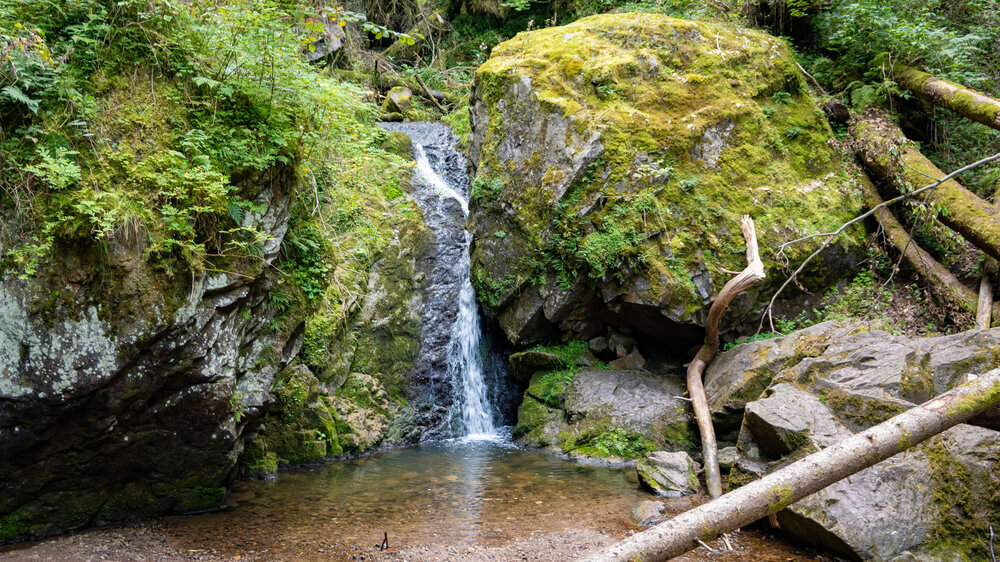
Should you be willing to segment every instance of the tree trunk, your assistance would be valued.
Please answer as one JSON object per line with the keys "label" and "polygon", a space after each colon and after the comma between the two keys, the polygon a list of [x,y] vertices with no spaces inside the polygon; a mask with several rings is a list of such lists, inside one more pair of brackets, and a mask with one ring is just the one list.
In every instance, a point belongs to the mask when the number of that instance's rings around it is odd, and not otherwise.
{"label": "tree trunk", "polygon": [[982,330],[986,330],[991,327],[992,319],[992,313],[994,308],[993,301],[993,296],[992,277],[997,273],[997,261],[988,256],[985,259],[983,272],[980,283],[979,296],[977,305],[976,328]]}
{"label": "tree trunk", "polygon": [[711,412],[704,389],[702,377],[705,369],[719,351],[719,325],[724,311],[736,296],[765,278],[763,263],[759,256],[754,223],[748,215],[743,215],[740,225],[746,244],[747,267],[739,274],[727,282],[711,306],[706,324],[706,335],[705,342],[687,368],[687,386],[701,437],[707,486],[711,497],[716,498],[722,495],[721,479],[717,456],[717,446],[711,416]]}
{"label": "tree trunk", "polygon": [[[989,329],[991,326],[994,307],[993,298],[993,290],[992,279],[997,272],[998,264],[997,260],[987,255],[984,262],[983,271],[980,283],[976,323],[977,328],[983,330]],[[994,195],[994,206],[1000,205],[1000,187]]]}
{"label": "tree trunk", "polygon": [[699,541],[711,540],[721,534],[782,510],[789,505],[831,484],[884,460],[976,415],[1000,402],[1000,368],[979,376],[969,376],[968,382],[923,404],[750,483],[715,500],[681,514],[663,523],[603,549],[585,560],[596,561],[664,560],[696,548]]}
{"label": "tree trunk", "polygon": [[968,118],[996,129],[1000,130],[1000,101],[955,83],[935,77],[927,73],[899,64],[894,64],[892,74],[899,85],[933,104],[944,107]]}
{"label": "tree trunk", "polygon": [[[863,161],[880,176],[902,192],[929,184],[946,175],[907,141],[897,126],[880,115],[869,113],[851,125],[851,134],[855,141],[858,154]],[[928,192],[927,201],[944,209],[938,217],[940,221],[960,234],[968,241],[992,257],[1000,259],[1000,210],[975,195],[953,180],[947,180]]]}
{"label": "tree trunk", "polygon": [[875,209],[874,216],[883,230],[887,239],[901,254],[915,271],[935,289],[935,293],[952,306],[961,312],[972,313],[976,311],[979,298],[976,293],[961,282],[946,268],[918,245],[889,209],[883,206],[879,207],[883,202],[876,188],[863,173],[859,179],[866,204],[870,209]]}

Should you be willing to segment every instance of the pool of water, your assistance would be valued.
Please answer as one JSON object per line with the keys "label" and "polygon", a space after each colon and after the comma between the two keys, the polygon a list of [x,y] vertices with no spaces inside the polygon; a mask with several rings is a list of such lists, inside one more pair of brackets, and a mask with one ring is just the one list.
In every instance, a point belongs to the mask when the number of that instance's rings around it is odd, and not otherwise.
{"label": "pool of water", "polygon": [[445,544],[456,546],[486,544],[491,537],[512,536],[585,527],[619,529],[632,526],[631,509],[638,500],[653,498],[637,486],[631,471],[580,465],[539,451],[520,449],[500,439],[492,441],[454,440],[383,452],[357,460],[333,462],[315,468],[281,473],[277,482],[244,484],[233,495],[238,504],[233,510],[194,516],[166,518],[168,534],[184,548],[234,552],[293,546],[305,549],[327,545],[370,547],[388,534],[390,545]]}

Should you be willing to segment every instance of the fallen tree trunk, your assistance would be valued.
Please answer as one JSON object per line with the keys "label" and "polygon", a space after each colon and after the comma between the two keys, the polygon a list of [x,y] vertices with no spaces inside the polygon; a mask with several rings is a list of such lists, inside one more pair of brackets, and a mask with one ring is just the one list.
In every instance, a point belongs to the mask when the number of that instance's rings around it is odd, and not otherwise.
{"label": "fallen tree trunk", "polygon": [[647,560],[663,560],[696,548],[699,541],[711,540],[721,534],[782,510],[789,505],[829,485],[905,450],[1000,403],[1000,368],[979,376],[970,375],[968,382],[925,403],[752,482],[715,500],[683,513],[663,523],[603,549],[585,559],[593,562]]}
{"label": "fallen tree trunk", "polygon": [[746,244],[747,268],[726,283],[711,306],[706,324],[706,333],[705,342],[687,368],[687,386],[701,437],[707,486],[711,497],[716,498],[722,495],[721,480],[717,456],[717,446],[711,416],[711,411],[705,394],[702,377],[705,369],[717,353],[720,345],[719,336],[719,325],[724,311],[736,296],[765,278],[763,263],[759,256],[754,221],[746,214],[742,219],[740,225]]}
{"label": "fallen tree trunk", "polygon": [[935,77],[929,74],[901,64],[894,64],[892,74],[899,85],[933,104],[944,107],[968,118],[996,129],[1000,130],[1000,101],[973,90],[952,82]]}
{"label": "fallen tree trunk", "polygon": [[[856,143],[859,157],[875,172],[904,194],[908,190],[945,176],[939,169],[907,141],[897,126],[880,115],[870,113],[851,125],[850,131]],[[927,201],[945,209],[938,218],[941,222],[957,232],[972,244],[994,258],[1000,258],[1000,210],[966,189],[955,180],[947,180],[928,192]]]}
{"label": "fallen tree trunk", "polygon": [[979,297],[975,291],[966,286],[932,256],[920,247],[896,218],[892,211],[883,205],[883,201],[876,188],[863,173],[859,180],[861,185],[866,205],[871,209],[875,209],[874,216],[885,234],[886,238],[901,254],[915,271],[936,289],[936,293],[957,310],[968,313],[976,313]]}
{"label": "fallen tree trunk", "polygon": [[983,330],[990,329],[992,322],[992,317],[994,308],[992,278],[997,273],[997,261],[990,257],[986,256],[982,276],[980,281],[979,296],[977,306],[976,325],[977,329]]}
{"label": "fallen tree trunk", "polygon": [[[994,306],[993,299],[993,292],[992,278],[996,275],[998,266],[997,260],[987,255],[984,262],[982,277],[980,281],[979,296],[976,321],[977,328],[983,330],[989,329],[992,323]],[[1000,188],[994,195],[994,205],[1000,204]]]}

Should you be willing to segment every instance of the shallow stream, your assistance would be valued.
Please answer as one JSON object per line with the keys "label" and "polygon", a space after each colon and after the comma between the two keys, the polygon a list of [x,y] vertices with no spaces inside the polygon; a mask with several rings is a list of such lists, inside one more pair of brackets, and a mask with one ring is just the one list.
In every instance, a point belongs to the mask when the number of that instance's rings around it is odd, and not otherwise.
{"label": "shallow stream", "polygon": [[619,530],[631,528],[630,512],[635,502],[652,497],[639,489],[626,471],[576,464],[539,451],[519,449],[503,441],[475,441],[453,440],[380,453],[361,459],[330,463],[315,468],[281,473],[276,483],[248,482],[233,495],[238,505],[234,510],[193,516],[167,518],[169,534],[186,549],[212,549],[230,553],[293,548],[304,552],[364,550],[381,541],[387,532],[390,546],[444,544],[456,547],[479,546],[535,533],[580,528]]}

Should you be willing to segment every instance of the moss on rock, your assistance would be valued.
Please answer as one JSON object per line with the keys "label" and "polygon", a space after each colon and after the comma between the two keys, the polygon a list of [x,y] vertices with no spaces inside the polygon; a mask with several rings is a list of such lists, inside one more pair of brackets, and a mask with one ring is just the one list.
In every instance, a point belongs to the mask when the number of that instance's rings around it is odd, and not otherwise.
{"label": "moss on rock", "polygon": [[[496,195],[473,200],[470,224],[474,234],[473,272],[488,312],[500,315],[528,285],[566,288],[585,278],[604,300],[655,307],[673,321],[700,324],[709,301],[733,271],[744,267],[744,244],[737,225],[741,214],[754,216],[764,258],[768,260],[779,243],[828,229],[853,216],[859,205],[854,186],[828,142],[833,135],[804,88],[789,49],[779,40],[758,32],[649,14],[606,14],[582,19],[569,25],[524,33],[494,48],[491,59],[477,70],[473,90],[471,156],[478,178],[501,179]],[[846,272],[861,249],[860,240],[847,237],[822,257],[808,275],[819,290]],[[817,240],[790,247],[785,254],[794,262],[816,249]],[[492,236],[498,229],[507,233],[503,240]]]}

